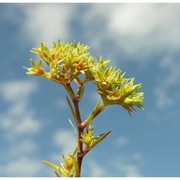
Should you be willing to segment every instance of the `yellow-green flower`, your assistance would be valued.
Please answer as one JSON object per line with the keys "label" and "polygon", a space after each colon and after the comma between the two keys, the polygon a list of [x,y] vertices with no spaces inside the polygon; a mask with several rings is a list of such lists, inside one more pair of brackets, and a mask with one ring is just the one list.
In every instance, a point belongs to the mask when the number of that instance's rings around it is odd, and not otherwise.
{"label": "yellow-green flower", "polygon": [[37,61],[36,64],[31,58],[30,60],[32,67],[28,68],[24,67],[25,68],[29,71],[25,73],[29,75],[34,75],[43,77],[45,73],[45,71],[42,65],[42,62],[41,61]]}
{"label": "yellow-green flower", "polygon": [[58,41],[58,42],[53,44],[52,48],[48,48],[45,43],[41,43],[41,44],[40,48],[33,48],[31,52],[37,55],[40,59],[41,65],[43,60],[46,63],[49,68],[48,76],[43,76],[43,70],[40,64],[35,64],[33,60],[31,60],[31,63],[32,67],[30,68],[25,68],[28,70],[27,74],[31,75],[35,75],[42,76],[48,79],[64,85],[68,84],[69,83],[73,80],[77,78],[81,73],[85,76],[84,78],[89,80],[93,80],[93,77],[90,70],[91,67],[94,66],[94,60],[93,58],[88,51],[89,47],[82,44],[73,42],[74,43],[66,43]]}
{"label": "yellow-green flower", "polygon": [[118,104],[124,107],[130,113],[134,110],[134,106],[136,106],[141,109],[143,109],[142,103],[144,98],[143,96],[143,92],[138,93],[137,91],[141,89],[141,84],[134,85],[134,78],[127,79],[123,77],[125,75],[121,73],[120,69],[116,69],[116,67],[106,67],[108,68],[98,67],[100,68],[96,68],[92,69],[92,72],[95,78],[95,86],[96,84],[97,91],[101,96],[102,99],[105,106],[109,105]]}
{"label": "yellow-green flower", "polygon": [[80,140],[85,144],[86,144],[87,147],[90,147],[93,143],[95,138],[94,137],[94,130],[93,126],[90,126],[86,129],[85,129],[81,135],[82,139]]}

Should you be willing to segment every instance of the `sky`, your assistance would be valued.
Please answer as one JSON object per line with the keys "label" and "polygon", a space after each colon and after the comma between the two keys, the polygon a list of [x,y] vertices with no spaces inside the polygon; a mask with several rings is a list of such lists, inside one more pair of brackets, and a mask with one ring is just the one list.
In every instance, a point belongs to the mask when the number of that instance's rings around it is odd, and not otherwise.
{"label": "sky", "polygon": [[[41,160],[46,160],[58,165],[61,160],[61,153],[73,152],[75,145],[75,134],[68,120],[72,118],[65,98],[66,92],[61,86],[41,78],[26,75],[23,66],[30,67],[29,58],[37,58],[29,51],[34,47],[39,47],[40,42],[45,42],[49,48],[54,41],[61,40],[67,42],[77,41],[90,46],[90,52],[95,57],[102,55],[106,59],[111,59],[111,65],[120,68],[122,72],[126,72],[125,77],[135,77],[135,84],[142,83],[142,89],[145,98],[143,103],[144,111],[137,109],[131,116],[120,106],[110,106],[93,121],[96,135],[112,129],[112,133],[83,159],[82,176],[87,177],[172,177],[180,177],[180,130],[180,82],[180,4],[125,4],[121,3],[117,4],[70,3],[48,4],[4,4],[0,3],[0,78],[0,177],[14,176],[19,177],[49,177],[54,176],[53,170],[43,164]],[[83,101],[80,105],[82,116],[85,119],[91,111],[99,98],[92,85],[87,85]]]}

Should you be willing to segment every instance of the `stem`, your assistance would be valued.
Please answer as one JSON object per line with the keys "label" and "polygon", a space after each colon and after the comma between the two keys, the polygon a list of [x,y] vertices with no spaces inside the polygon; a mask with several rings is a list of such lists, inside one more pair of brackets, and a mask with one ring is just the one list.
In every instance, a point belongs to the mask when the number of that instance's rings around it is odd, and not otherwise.
{"label": "stem", "polygon": [[72,100],[72,102],[75,97],[75,95],[71,86],[69,85],[71,84],[68,84],[64,85],[64,87],[68,93]]}
{"label": "stem", "polygon": [[[81,175],[81,169],[83,158],[88,152],[90,150],[85,149],[84,151],[83,147],[83,143],[84,142],[80,141],[81,137],[81,135],[86,127],[87,127],[87,124],[83,122],[82,121],[79,107],[79,103],[81,100],[80,95],[83,88],[84,82],[83,84],[80,80],[76,82],[78,87],[76,95],[75,95],[73,90],[70,84],[67,84],[64,86],[69,95],[70,96],[73,103],[76,119],[73,120],[75,121],[77,128],[78,132],[77,137],[77,161],[79,172],[77,176],[80,177]],[[104,109],[104,104],[97,109],[93,115],[92,119],[93,119],[101,113]]]}
{"label": "stem", "polygon": [[77,161],[79,168],[79,172],[80,170],[79,174],[81,174],[81,168],[83,157],[82,158],[83,148],[83,143],[80,141],[82,132],[83,132],[83,128],[81,128],[81,124],[82,122],[80,113],[79,108],[79,102],[76,97],[74,100],[73,98],[73,102],[74,106],[77,119],[77,123],[78,123],[77,127],[78,131],[77,140]]}
{"label": "stem", "polygon": [[[78,91],[76,97],[74,93],[74,92],[71,86],[69,85],[71,84],[66,84],[68,85],[64,86],[69,95],[70,96],[74,106],[76,116],[77,120],[76,121],[75,120],[78,131],[77,140],[77,161],[79,169],[79,177],[81,174],[81,167],[83,158],[82,153],[83,155],[83,143],[80,141],[82,132],[83,132],[84,128],[81,127],[82,121],[80,112],[79,107],[79,93]],[[83,87],[79,87],[80,89]],[[83,86],[82,84],[81,86]]]}

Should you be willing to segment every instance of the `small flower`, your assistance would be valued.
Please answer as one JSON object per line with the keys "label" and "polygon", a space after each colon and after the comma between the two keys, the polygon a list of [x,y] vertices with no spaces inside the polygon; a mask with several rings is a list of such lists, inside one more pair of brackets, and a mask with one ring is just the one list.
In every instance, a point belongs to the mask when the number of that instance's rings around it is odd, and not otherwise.
{"label": "small flower", "polygon": [[116,67],[109,67],[105,68],[99,67],[100,68],[93,69],[92,72],[95,78],[96,83],[95,84],[98,92],[101,96],[102,99],[105,106],[109,105],[118,104],[122,106],[130,113],[134,110],[134,106],[136,106],[141,109],[143,109],[142,103],[144,98],[143,96],[143,92],[137,93],[137,91],[141,89],[141,84],[134,85],[134,78],[127,79],[123,77],[125,75],[121,73],[120,69],[116,69]]}
{"label": "small flower", "polygon": [[90,147],[93,143],[95,138],[94,137],[94,129],[92,125],[89,125],[89,127],[85,129],[84,130],[82,134],[81,135],[82,139],[79,139],[85,144],[86,144],[87,147]]}
{"label": "small flower", "polygon": [[77,162],[75,157],[73,156],[75,155],[70,155],[69,152],[66,158],[62,153],[62,157],[64,162],[60,163],[60,166],[58,166],[54,164],[47,161],[43,161],[43,163],[44,163],[55,170],[55,172],[56,176],[61,177],[73,177],[75,172],[76,176],[79,176],[79,170]]}
{"label": "small flower", "polygon": [[44,72],[42,66],[41,68],[37,62],[37,64],[32,60],[30,60],[32,65],[32,67],[30,68],[26,68],[29,72],[26,74],[42,76],[53,81],[64,85],[68,84],[73,80],[77,78],[80,74],[84,74],[84,78],[87,81],[93,80],[93,77],[90,70],[91,67],[94,66],[94,60],[93,58],[88,51],[89,47],[82,44],[73,42],[74,43],[66,43],[58,41],[58,42],[53,44],[52,48],[48,48],[45,43],[41,43],[40,48],[33,48],[31,52],[35,54],[40,58],[40,62],[44,61],[47,65],[49,69],[48,75],[43,76],[45,72]]}
{"label": "small flower", "polygon": [[61,163],[61,166],[59,171],[62,178],[63,177],[73,177],[75,171],[73,167],[73,162],[71,157],[69,153],[67,157],[66,157],[62,154],[63,159],[64,163]]}
{"label": "small flower", "polygon": [[32,66],[33,67],[29,68],[23,67],[29,71],[27,72],[25,73],[29,75],[34,75],[43,77],[45,73],[45,71],[42,65],[42,62],[41,61],[37,61],[36,63],[31,59],[30,61]]}

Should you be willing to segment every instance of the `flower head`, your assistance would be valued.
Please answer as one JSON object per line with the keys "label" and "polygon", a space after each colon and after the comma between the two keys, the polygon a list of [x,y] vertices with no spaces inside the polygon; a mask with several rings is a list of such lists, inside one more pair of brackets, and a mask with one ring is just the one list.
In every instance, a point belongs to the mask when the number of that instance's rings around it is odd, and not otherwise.
{"label": "flower head", "polygon": [[[134,85],[134,78],[124,78],[124,74],[121,73],[121,70],[114,67],[109,67],[109,60],[105,61],[101,56],[96,64],[93,58],[88,51],[89,47],[79,43],[66,43],[59,41],[53,44],[52,48],[48,48],[45,43],[41,43],[40,48],[33,48],[31,52],[37,55],[41,59],[35,63],[32,59],[30,60],[32,67],[26,69],[28,70],[27,74],[32,75],[43,77],[60,84],[64,86],[70,84],[73,80],[78,86],[82,83],[93,81],[96,86],[97,90],[101,97],[105,106],[109,105],[118,104],[122,106],[130,113],[133,111],[135,106],[141,109],[143,109],[142,103],[144,98],[143,96],[143,92],[137,92],[141,89],[141,84]],[[49,68],[49,72],[45,72],[41,62],[45,62]]]}
{"label": "flower head", "polygon": [[136,106],[141,109],[143,109],[142,103],[144,98],[143,97],[143,92],[136,92],[141,88],[141,84],[134,85],[134,78],[128,78],[130,79],[123,78],[124,74],[121,74],[121,70],[120,69],[116,69],[116,67],[109,67],[105,68],[101,67],[96,68],[92,69],[92,72],[95,78],[95,83],[97,90],[97,91],[101,96],[102,99],[105,106],[109,105],[118,104],[122,106],[130,113],[134,110],[134,106]]}
{"label": "flower head", "polygon": [[[88,51],[89,47],[82,44],[73,42],[74,43],[66,43],[58,41],[58,42],[53,44],[52,48],[48,48],[45,43],[41,43],[41,44],[40,48],[33,48],[31,52],[35,54],[40,58],[40,62],[44,61],[47,65],[49,68],[48,76],[43,76],[46,78],[64,85],[70,82],[78,77],[78,75],[82,74],[86,77],[84,78],[92,79],[93,77],[90,71],[90,68],[94,65],[94,61],[93,58]],[[28,69],[28,73],[27,74],[33,75],[37,75],[36,71],[41,69],[42,68],[39,63],[35,64],[34,64],[30,63],[32,64],[32,68],[26,68]],[[33,62],[33,60],[30,61]]]}

